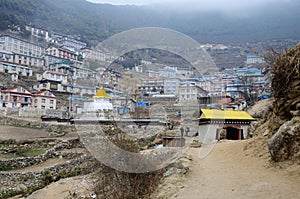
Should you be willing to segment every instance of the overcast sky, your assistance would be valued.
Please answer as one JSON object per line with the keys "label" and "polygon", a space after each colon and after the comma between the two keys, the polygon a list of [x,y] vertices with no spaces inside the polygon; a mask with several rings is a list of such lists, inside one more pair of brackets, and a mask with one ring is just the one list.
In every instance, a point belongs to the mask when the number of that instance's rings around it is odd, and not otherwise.
{"label": "overcast sky", "polygon": [[98,3],[107,3],[117,5],[139,5],[160,4],[175,4],[173,3],[180,4],[185,4],[187,5],[192,3],[194,7],[196,4],[197,6],[206,8],[217,7],[219,8],[224,7],[241,7],[254,6],[265,5],[271,3],[276,3],[280,2],[287,3],[297,0],[89,0],[87,1]]}

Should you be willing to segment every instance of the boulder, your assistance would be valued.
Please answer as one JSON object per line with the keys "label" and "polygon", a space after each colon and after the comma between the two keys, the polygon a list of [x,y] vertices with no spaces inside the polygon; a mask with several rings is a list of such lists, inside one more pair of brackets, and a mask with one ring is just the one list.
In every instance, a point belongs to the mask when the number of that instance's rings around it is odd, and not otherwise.
{"label": "boulder", "polygon": [[268,146],[269,150],[272,160],[279,162],[279,161],[300,159],[300,117],[294,117],[291,121],[285,122],[278,130],[268,141]]}

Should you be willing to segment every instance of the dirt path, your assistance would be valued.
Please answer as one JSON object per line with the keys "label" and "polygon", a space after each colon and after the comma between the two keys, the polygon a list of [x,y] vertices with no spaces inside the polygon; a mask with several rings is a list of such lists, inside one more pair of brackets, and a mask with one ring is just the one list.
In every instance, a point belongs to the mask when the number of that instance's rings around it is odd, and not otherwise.
{"label": "dirt path", "polygon": [[246,141],[242,141],[218,143],[207,157],[203,159],[199,158],[199,149],[191,148],[187,153],[192,156],[193,159],[190,163],[190,167],[191,171],[185,182],[177,194],[172,198],[189,199],[218,199],[222,198],[239,199],[243,198],[250,199],[266,198],[279,199],[293,199],[300,198],[300,193],[299,189],[300,185],[300,175],[291,175],[291,173],[285,170],[272,168],[267,168],[267,160],[250,155],[251,151],[245,151],[243,150],[247,140]]}

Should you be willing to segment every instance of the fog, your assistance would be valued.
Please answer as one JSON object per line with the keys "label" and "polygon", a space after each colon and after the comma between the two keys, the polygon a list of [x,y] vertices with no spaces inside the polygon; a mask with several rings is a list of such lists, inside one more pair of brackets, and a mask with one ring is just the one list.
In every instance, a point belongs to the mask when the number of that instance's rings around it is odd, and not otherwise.
{"label": "fog", "polygon": [[95,3],[106,3],[116,5],[149,5],[155,8],[165,8],[170,9],[187,10],[216,11],[225,11],[246,10],[255,8],[259,8],[271,5],[280,4],[291,4],[296,2],[298,0],[250,0],[252,1],[246,0],[86,0]]}

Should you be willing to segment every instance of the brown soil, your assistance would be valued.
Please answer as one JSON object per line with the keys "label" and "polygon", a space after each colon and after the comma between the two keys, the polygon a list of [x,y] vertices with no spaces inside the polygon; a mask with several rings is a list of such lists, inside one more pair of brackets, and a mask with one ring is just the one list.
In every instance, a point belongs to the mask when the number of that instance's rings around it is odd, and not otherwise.
{"label": "brown soil", "polygon": [[45,130],[41,129],[35,129],[19,127],[7,126],[0,126],[0,140],[6,140],[10,139],[17,140],[26,140],[50,138],[61,139],[65,139],[74,138],[78,137],[78,136],[77,132],[71,132],[66,134],[66,135],[59,137],[56,136],[52,134]]}
{"label": "brown soil", "polygon": [[244,198],[248,199],[267,198],[277,199],[282,198],[289,199],[300,198],[299,185],[300,187],[300,169],[299,165],[288,165],[284,168],[278,168],[271,165],[265,157],[260,158],[253,154],[253,149],[244,150],[245,145],[251,140],[243,141],[229,141],[218,143],[207,157],[203,159],[199,159],[199,148],[192,148],[186,153],[192,157],[192,161],[189,162],[190,173],[184,178],[179,175],[171,176],[164,185],[155,197],[160,198],[164,198],[199,199],[204,198],[215,199],[224,198],[237,199]]}
{"label": "brown soil", "polygon": [[49,132],[45,131],[46,130],[36,129],[24,128],[8,126],[0,126],[0,139],[3,140],[11,139],[22,140],[40,138],[45,138],[50,137],[50,136]]}

